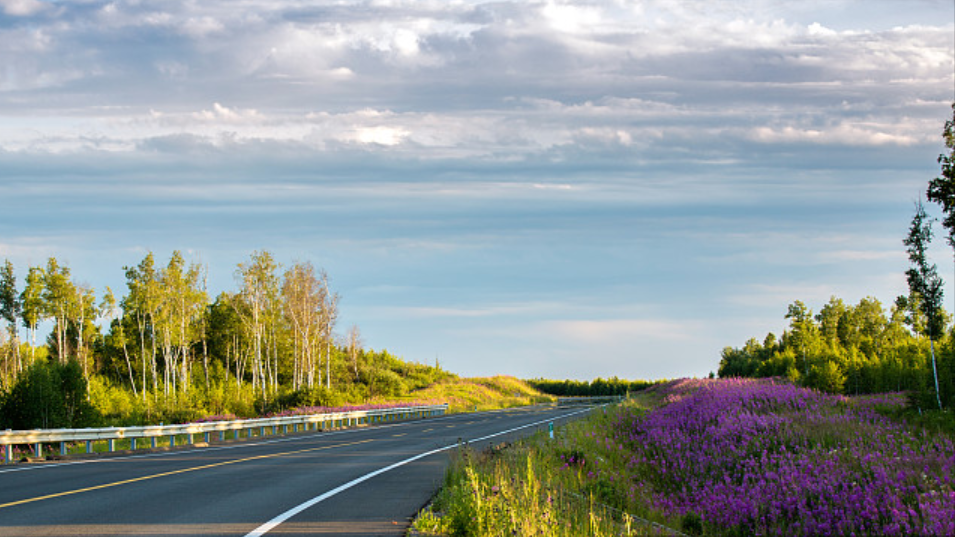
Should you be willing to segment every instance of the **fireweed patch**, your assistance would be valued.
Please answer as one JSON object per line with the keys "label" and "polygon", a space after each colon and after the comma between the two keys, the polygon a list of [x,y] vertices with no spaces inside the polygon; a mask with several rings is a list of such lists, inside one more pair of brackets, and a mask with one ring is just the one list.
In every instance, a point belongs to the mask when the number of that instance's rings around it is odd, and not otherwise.
{"label": "fireweed patch", "polygon": [[701,520],[704,533],[748,535],[840,535],[863,534],[896,535],[908,534],[955,535],[955,450],[950,439],[925,433],[918,434],[876,412],[873,406],[891,403],[897,396],[856,401],[769,380],[679,380],[656,388],[663,405],[647,413],[622,409],[611,426],[596,433],[599,442],[630,455],[617,476],[643,492],[649,508],[673,516]]}
{"label": "fireweed patch", "polygon": [[[652,522],[694,535],[955,535],[955,448],[950,437],[932,433],[883,415],[906,404],[903,393],[854,397],[826,395],[776,380],[677,380],[639,392],[632,401],[558,428],[553,440],[538,434],[494,457],[490,466],[474,462],[473,471],[483,485],[475,486],[473,478],[460,468],[440,496],[446,516],[429,529],[439,534],[484,535],[556,535],[557,529],[570,528],[568,535],[597,535],[601,532],[579,522],[587,517],[574,509],[577,497],[636,516],[624,532],[618,524],[607,535],[670,533]],[[528,526],[489,525],[455,531],[449,521],[497,521],[468,510],[469,516],[456,518],[456,505],[470,505],[478,500],[491,513],[520,513]],[[517,501],[510,484],[528,482],[520,473],[532,457],[541,498],[560,499],[537,508]],[[496,465],[511,460],[508,478]]]}

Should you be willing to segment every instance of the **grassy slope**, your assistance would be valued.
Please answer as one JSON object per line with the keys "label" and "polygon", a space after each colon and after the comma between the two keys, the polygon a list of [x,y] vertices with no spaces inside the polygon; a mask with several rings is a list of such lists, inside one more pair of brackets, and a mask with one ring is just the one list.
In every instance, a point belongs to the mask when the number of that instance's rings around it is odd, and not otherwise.
{"label": "grassy slope", "polygon": [[422,389],[413,392],[403,399],[422,401],[445,402],[449,403],[449,412],[461,412],[515,407],[555,401],[554,397],[543,394],[532,388],[523,381],[509,376],[496,376],[485,378],[459,378],[442,380]]}

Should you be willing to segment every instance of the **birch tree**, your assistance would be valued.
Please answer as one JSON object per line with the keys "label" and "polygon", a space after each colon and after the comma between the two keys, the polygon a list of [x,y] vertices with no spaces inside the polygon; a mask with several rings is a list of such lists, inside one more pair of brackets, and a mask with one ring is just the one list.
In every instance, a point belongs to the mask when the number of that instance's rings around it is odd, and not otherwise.
{"label": "birch tree", "polygon": [[92,321],[98,316],[95,303],[95,293],[91,287],[84,285],[72,285],[68,303],[68,321],[73,327],[76,333],[75,353],[75,359],[81,364],[84,377],[88,381],[90,372],[90,358],[87,347],[87,339],[93,332]]}
{"label": "birch tree", "polygon": [[292,365],[293,375],[293,389],[297,390],[303,386],[313,387],[316,352],[316,341],[321,330],[320,322],[324,291],[315,275],[315,270],[312,264],[307,262],[294,264],[284,275],[282,287],[283,308],[292,331],[293,341]]}
{"label": "birch tree", "polygon": [[944,316],[942,311],[943,281],[937,273],[936,265],[928,263],[927,250],[933,237],[932,224],[920,200],[916,205],[916,213],[912,221],[909,234],[903,241],[907,248],[908,255],[912,266],[906,273],[911,295],[917,299],[926,321],[926,334],[929,338],[930,342],[932,369],[938,408],[942,409],[934,347],[934,343],[944,330]]}
{"label": "birch tree", "polygon": [[134,373],[132,364],[127,347],[127,340],[123,320],[121,317],[115,325],[111,322],[117,315],[117,304],[114,293],[109,286],[107,286],[102,300],[99,307],[100,314],[105,321],[106,326],[110,326],[111,336],[121,346],[127,367],[130,386],[133,392],[134,398],[138,398],[139,394],[135,381]]}
{"label": "birch tree", "polygon": [[45,306],[47,316],[55,319],[54,332],[57,349],[58,362],[64,364],[67,360],[67,342],[66,337],[71,303],[75,290],[70,279],[70,271],[68,267],[60,266],[56,258],[50,257],[44,275],[43,302]]}
{"label": "birch tree", "polygon": [[[128,293],[122,302],[124,313],[133,317],[137,328],[140,349],[142,398],[146,403],[147,393],[147,375],[150,370],[152,374],[153,393],[158,393],[158,379],[156,363],[157,343],[154,331],[155,319],[161,300],[160,292],[153,254],[150,251],[137,267],[124,267],[127,281]],[[147,352],[147,342],[151,347],[151,352]]]}
{"label": "birch tree", "polygon": [[21,305],[12,262],[6,260],[0,271],[0,318],[7,320],[11,348],[9,352],[4,352],[4,367],[3,376],[5,382],[9,382],[16,377],[21,368],[18,322],[21,315]]}
{"label": "birch tree", "polygon": [[38,325],[45,317],[45,307],[43,297],[44,272],[42,267],[29,267],[24,289],[20,296],[22,320],[29,333],[31,345],[31,361],[35,360],[36,334]]}
{"label": "birch tree", "polygon": [[275,320],[275,311],[279,294],[279,284],[276,272],[280,267],[268,251],[253,252],[248,263],[240,263],[236,272],[236,277],[241,289],[233,303],[243,323],[243,327],[253,345],[252,366],[253,392],[257,389],[261,391],[263,398],[267,398],[271,383],[273,388],[277,379],[270,371],[271,365],[267,362],[269,358],[269,350],[267,338],[271,331],[271,325]]}
{"label": "birch tree", "polygon": [[325,359],[326,373],[325,377],[327,389],[331,389],[331,352],[334,342],[333,330],[337,320],[339,295],[330,291],[328,275],[322,270],[320,277],[323,293],[323,300],[321,320],[322,336],[322,341],[325,353]]}
{"label": "birch tree", "polygon": [[360,331],[358,325],[352,325],[349,329],[347,335],[347,348],[349,356],[351,360],[356,383],[359,379],[358,362],[358,357],[361,351],[363,343],[361,337]]}

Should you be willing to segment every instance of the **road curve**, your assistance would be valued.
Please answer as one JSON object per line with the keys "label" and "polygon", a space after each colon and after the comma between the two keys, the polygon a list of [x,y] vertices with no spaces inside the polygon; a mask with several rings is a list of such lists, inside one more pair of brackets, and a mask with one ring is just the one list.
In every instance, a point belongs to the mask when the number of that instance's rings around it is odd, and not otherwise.
{"label": "road curve", "polygon": [[555,423],[578,417],[587,410],[534,407],[504,411],[452,415],[371,427],[258,439],[218,446],[127,456],[0,468],[0,536],[53,536],[200,535],[204,536],[315,535],[364,536],[405,535],[410,519],[440,486],[448,460],[448,452],[462,440],[476,446],[509,441]]}

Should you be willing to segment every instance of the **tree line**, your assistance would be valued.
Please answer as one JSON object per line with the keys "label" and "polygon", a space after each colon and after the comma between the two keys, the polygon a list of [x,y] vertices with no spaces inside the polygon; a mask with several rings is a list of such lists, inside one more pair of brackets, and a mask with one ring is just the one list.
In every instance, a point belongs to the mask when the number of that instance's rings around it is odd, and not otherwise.
{"label": "tree line", "polygon": [[[297,262],[284,269],[267,250],[255,252],[235,269],[236,290],[210,298],[204,265],[188,262],[178,250],[165,263],[159,263],[151,251],[137,265],[124,267],[126,290],[119,298],[107,286],[98,298],[93,288],[75,281],[68,266],[51,257],[45,265],[28,267],[21,284],[9,259],[0,267],[0,315],[7,325],[0,335],[0,428],[15,421],[19,426],[72,426],[104,416],[129,421],[179,420],[210,413],[249,415],[290,406],[362,402],[371,398],[403,395],[410,389],[449,375],[438,368],[406,363],[386,353],[364,350],[359,329],[352,325],[343,336],[336,333],[339,295],[331,289],[329,274],[307,262]],[[79,385],[96,412],[59,412],[29,419],[12,410],[37,399],[72,401]],[[46,322],[53,326],[44,344],[36,342],[39,324]]]}
{"label": "tree line", "polygon": [[533,388],[543,393],[556,396],[619,396],[626,395],[630,392],[643,390],[655,384],[655,382],[640,380],[628,380],[615,377],[606,380],[599,377],[592,381],[566,380],[555,380],[539,378],[525,381]]}
{"label": "tree line", "polygon": [[[856,304],[848,304],[838,297],[832,297],[816,314],[800,300],[789,305],[785,317],[790,324],[780,337],[770,332],[761,341],[752,337],[740,348],[726,347],[722,352],[718,373],[720,377],[786,377],[797,383],[832,393],[861,394],[901,391],[909,391],[916,395],[923,409],[937,406],[930,355],[930,343],[919,307],[906,297],[900,297],[887,311],[877,299],[870,297],[863,298]],[[939,398],[948,406],[955,405],[955,352],[952,335],[949,331],[938,342]]]}
{"label": "tree line", "polygon": [[[921,200],[916,203],[909,230],[902,242],[908,255],[910,267],[906,272],[909,294],[897,297],[888,313],[877,299],[868,296],[853,306],[833,296],[816,315],[800,300],[790,304],[785,317],[790,320],[789,329],[778,339],[770,332],[762,342],[752,338],[741,348],[726,347],[722,352],[718,375],[755,377],[784,376],[808,386],[836,393],[871,393],[889,391],[910,391],[912,402],[922,408],[955,408],[955,329],[951,328],[951,317],[943,307],[943,280],[928,256],[928,248],[934,237],[933,222]],[[942,136],[949,153],[938,156],[942,174],[929,182],[926,197],[940,206],[943,213],[942,225],[947,231],[946,242],[955,250],[955,102],[951,120],[946,121]]]}

